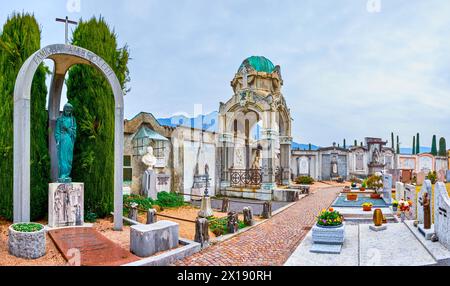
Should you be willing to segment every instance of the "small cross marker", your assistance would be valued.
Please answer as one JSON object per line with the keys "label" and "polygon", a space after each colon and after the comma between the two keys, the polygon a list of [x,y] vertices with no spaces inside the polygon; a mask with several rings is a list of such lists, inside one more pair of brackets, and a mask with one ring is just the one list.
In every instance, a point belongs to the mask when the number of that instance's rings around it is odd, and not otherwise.
{"label": "small cross marker", "polygon": [[67,16],[66,15],[65,19],[57,18],[56,19],[57,22],[61,22],[65,23],[65,43],[67,46],[68,42],[68,25],[71,24],[77,25],[78,23],[75,21],[69,20]]}

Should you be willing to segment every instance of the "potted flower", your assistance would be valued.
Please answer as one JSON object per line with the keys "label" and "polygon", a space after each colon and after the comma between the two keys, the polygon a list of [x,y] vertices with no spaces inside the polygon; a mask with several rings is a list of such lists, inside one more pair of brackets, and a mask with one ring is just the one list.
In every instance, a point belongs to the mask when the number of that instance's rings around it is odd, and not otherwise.
{"label": "potted flower", "polygon": [[42,224],[29,222],[27,223],[16,223],[9,226],[8,245],[8,249],[10,254],[21,258],[31,259],[35,259],[44,256],[46,252],[46,235],[44,226]]}
{"label": "potted flower", "polygon": [[312,239],[314,243],[325,244],[343,244],[344,240],[344,225],[343,223],[344,219],[342,215],[337,211],[332,208],[328,208],[321,211],[317,217],[317,221],[312,230]]}
{"label": "potted flower", "polygon": [[370,189],[372,189],[376,192],[370,195],[370,197],[373,199],[379,199],[381,198],[381,194],[378,193],[378,189],[379,190],[383,188],[383,182],[381,173],[377,172],[377,173],[371,176],[367,179],[367,187]]}
{"label": "potted flower", "polygon": [[372,209],[373,204],[368,202],[366,202],[362,204],[363,210],[364,211],[371,211]]}
{"label": "potted flower", "polygon": [[360,190],[362,192],[366,190],[367,186],[367,184],[365,180],[364,180],[361,185]]}
{"label": "potted flower", "polygon": [[396,212],[398,207],[398,201],[397,200],[393,200],[392,205],[393,211]]}
{"label": "potted flower", "polygon": [[347,200],[350,201],[356,201],[357,199],[357,194],[347,194]]}

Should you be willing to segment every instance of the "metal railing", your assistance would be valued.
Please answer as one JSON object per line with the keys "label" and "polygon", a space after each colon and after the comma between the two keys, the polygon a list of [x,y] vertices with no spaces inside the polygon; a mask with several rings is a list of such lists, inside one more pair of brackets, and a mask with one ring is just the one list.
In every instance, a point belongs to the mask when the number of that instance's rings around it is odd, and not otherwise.
{"label": "metal railing", "polygon": [[230,169],[230,182],[232,187],[255,187],[259,188],[261,186],[262,178],[262,174],[261,169]]}

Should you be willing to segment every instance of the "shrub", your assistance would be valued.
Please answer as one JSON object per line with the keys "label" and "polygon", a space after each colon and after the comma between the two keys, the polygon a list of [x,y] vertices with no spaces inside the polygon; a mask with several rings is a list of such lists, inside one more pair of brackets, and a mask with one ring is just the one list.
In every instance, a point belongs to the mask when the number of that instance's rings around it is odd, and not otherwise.
{"label": "shrub", "polygon": [[432,184],[435,184],[437,180],[437,172],[435,171],[430,171],[427,176],[427,180],[428,179],[430,180]]}
{"label": "shrub", "polygon": [[84,217],[85,222],[91,223],[95,223],[97,219],[97,215],[93,212],[90,211],[85,214],[85,219]]}
{"label": "shrub", "polygon": [[314,179],[312,177],[308,176],[300,176],[296,178],[295,181],[298,184],[305,184],[309,185],[314,183]]}
{"label": "shrub", "polygon": [[162,207],[179,207],[184,205],[184,199],[181,195],[174,193],[163,192],[159,192],[157,195],[157,199],[156,204]]}
{"label": "shrub", "polygon": [[124,195],[123,198],[124,205],[130,206],[132,203],[136,203],[140,209],[150,209],[156,203],[150,198],[146,198],[140,195],[130,194],[132,195]]}
{"label": "shrub", "polygon": [[[227,226],[227,217],[218,218],[213,216],[207,218],[209,223],[209,229],[217,236],[223,235],[228,233]],[[238,229],[241,229],[246,227],[246,226],[243,221],[239,220],[238,221]]]}
{"label": "shrub", "polygon": [[377,175],[373,175],[368,178],[367,179],[366,183],[368,188],[373,189],[376,191],[381,188],[383,187],[382,177]]}
{"label": "shrub", "polygon": [[12,226],[12,227],[15,231],[24,232],[35,232],[39,231],[43,229],[43,227],[41,224],[35,223],[20,223]]}

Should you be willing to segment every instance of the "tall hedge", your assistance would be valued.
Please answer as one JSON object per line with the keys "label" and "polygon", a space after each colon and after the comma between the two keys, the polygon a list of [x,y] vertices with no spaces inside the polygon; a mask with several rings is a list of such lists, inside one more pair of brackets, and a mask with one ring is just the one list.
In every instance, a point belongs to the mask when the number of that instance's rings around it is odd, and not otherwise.
{"label": "tall hedge", "polygon": [[439,156],[447,156],[447,154],[446,141],[444,137],[441,137],[439,141]]}
{"label": "tall hedge", "polygon": [[438,154],[437,145],[436,135],[433,135],[432,139],[431,154],[435,156]]}
{"label": "tall hedge", "polygon": [[[15,81],[19,70],[25,60],[40,48],[40,28],[33,15],[23,13],[10,15],[4,25],[0,37],[0,158],[0,216],[10,220],[13,216],[13,97]],[[50,179],[50,163],[48,149],[48,134],[46,104],[47,87],[45,82],[47,69],[41,64],[35,74],[32,85],[31,96],[31,182],[30,186],[31,210],[31,220],[43,218],[47,213],[47,192]]]}
{"label": "tall hedge", "polygon": [[[108,215],[113,210],[114,182],[114,99],[111,87],[102,73],[91,66],[83,65],[76,65],[70,69],[67,84],[67,98],[74,108],[74,114],[78,123],[77,138],[75,144],[72,177],[74,181],[85,183],[85,213],[93,212],[101,217]],[[129,79],[127,66],[129,58],[127,46],[118,49],[116,35],[109,27],[103,18],[93,18],[88,21],[81,20],[73,34],[72,44],[88,49],[104,59],[115,72],[123,88]]]}
{"label": "tall hedge", "polygon": [[420,154],[421,150],[420,145],[420,135],[421,134],[417,133],[416,138],[416,154]]}

